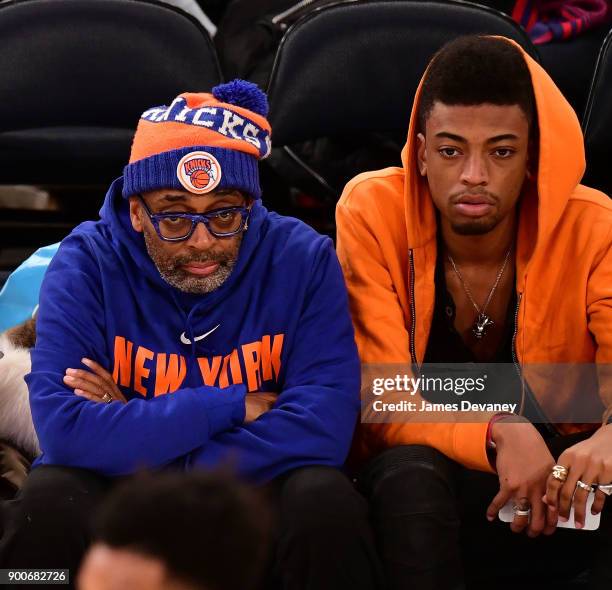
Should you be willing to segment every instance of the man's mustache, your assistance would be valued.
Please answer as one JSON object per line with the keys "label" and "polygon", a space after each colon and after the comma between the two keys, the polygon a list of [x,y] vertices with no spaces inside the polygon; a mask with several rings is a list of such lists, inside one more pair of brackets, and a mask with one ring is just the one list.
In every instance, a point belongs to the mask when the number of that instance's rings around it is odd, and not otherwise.
{"label": "man's mustache", "polygon": [[221,264],[228,264],[234,260],[234,256],[230,254],[220,253],[207,253],[205,254],[201,254],[190,256],[180,256],[172,259],[173,265],[176,267],[182,266],[191,263],[202,263],[215,262]]}

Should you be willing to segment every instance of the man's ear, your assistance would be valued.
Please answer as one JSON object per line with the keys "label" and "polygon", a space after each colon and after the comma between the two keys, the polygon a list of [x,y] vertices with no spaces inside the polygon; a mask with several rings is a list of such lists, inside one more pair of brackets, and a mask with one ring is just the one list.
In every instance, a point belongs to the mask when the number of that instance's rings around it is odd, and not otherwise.
{"label": "man's ear", "polygon": [[140,213],[141,213],[141,204],[135,196],[131,196],[129,199],[129,210],[131,223],[134,230],[138,232],[143,232],[143,226]]}
{"label": "man's ear", "polygon": [[417,133],[417,160],[419,172],[422,176],[426,176],[427,172],[426,157],[426,143],[425,136],[421,133]]}

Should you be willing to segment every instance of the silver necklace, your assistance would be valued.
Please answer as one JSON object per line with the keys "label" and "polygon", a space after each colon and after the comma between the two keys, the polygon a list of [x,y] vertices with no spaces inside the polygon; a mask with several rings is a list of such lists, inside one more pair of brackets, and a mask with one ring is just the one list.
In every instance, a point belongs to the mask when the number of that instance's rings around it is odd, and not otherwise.
{"label": "silver necklace", "polygon": [[470,289],[454,261],[451,255],[447,253],[447,257],[460,281],[463,288],[477,313],[477,317],[472,328],[472,332],[479,341],[486,334],[486,330],[494,324],[493,320],[485,313],[488,306],[499,283],[507,265],[512,248],[511,246],[506,253],[504,261],[497,275],[496,279],[482,308],[477,305],[473,297]]}

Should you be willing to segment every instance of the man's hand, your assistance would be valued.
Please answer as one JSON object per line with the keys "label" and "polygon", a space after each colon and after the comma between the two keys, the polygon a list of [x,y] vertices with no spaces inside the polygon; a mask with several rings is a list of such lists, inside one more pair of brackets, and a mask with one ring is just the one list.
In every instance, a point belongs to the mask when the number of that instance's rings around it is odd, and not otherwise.
{"label": "man's hand", "polygon": [[531,508],[531,516],[516,516],[510,526],[511,530],[517,533],[527,529],[528,536],[536,537],[543,531],[546,524],[545,509],[542,497],[546,487],[546,481],[555,462],[542,437],[531,423],[515,416],[509,417],[505,420],[499,420],[493,425],[492,438],[496,445],[497,457],[496,464],[500,485],[500,490],[487,509],[487,517],[491,522],[495,519],[500,509],[511,499],[521,509]]}
{"label": "man's hand", "polygon": [[245,418],[244,422],[247,423],[255,420],[264,413],[270,410],[275,402],[278,396],[276,393],[268,392],[255,392],[247,394],[245,398],[246,410]]}
{"label": "man's hand", "polygon": [[103,368],[97,363],[89,359],[84,358],[80,361],[92,371],[68,368],[64,377],[64,382],[70,387],[74,389],[75,394],[95,402],[109,403],[105,395],[109,395],[112,401],[119,401],[123,403],[127,403],[126,399],[114,381],[110,373]]}
{"label": "man's hand", "polygon": [[[544,499],[548,507],[548,520],[556,523],[557,517],[564,522],[568,520],[571,507],[573,502],[576,528],[583,528],[586,514],[586,502],[589,494],[587,490],[576,486],[579,480],[586,484],[612,484],[612,425],[606,425],[597,430],[590,438],[567,449],[561,454],[557,463],[569,469],[567,479],[563,482],[549,475]],[[602,511],[606,498],[605,494],[597,489],[591,512],[595,515]]]}

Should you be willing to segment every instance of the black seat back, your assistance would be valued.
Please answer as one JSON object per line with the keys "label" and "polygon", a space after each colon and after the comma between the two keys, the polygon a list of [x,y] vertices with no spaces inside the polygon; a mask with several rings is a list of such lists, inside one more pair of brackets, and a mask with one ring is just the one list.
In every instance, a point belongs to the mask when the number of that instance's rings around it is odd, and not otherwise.
{"label": "black seat back", "polygon": [[347,133],[406,130],[414,93],[430,58],[445,42],[462,35],[479,33],[501,35],[514,39],[538,61],[538,53],[525,32],[507,16],[492,9],[463,2],[364,1],[334,5],[315,12],[301,20],[287,32],[280,45],[269,86],[271,110],[270,117],[276,145],[287,145],[319,137]]}
{"label": "black seat back", "polygon": [[28,0],[0,4],[0,124],[0,182],[105,181],[119,174],[128,157],[131,138],[140,114],[148,107],[166,103],[182,91],[205,91],[221,81],[221,76],[215,52],[208,34],[195,18],[166,4],[143,0]]}
{"label": "black seat back", "polygon": [[587,169],[584,179],[584,183],[612,195],[612,180],[610,148],[612,141],[612,29],[605,39],[600,50],[585,112],[583,127],[585,138]]}

